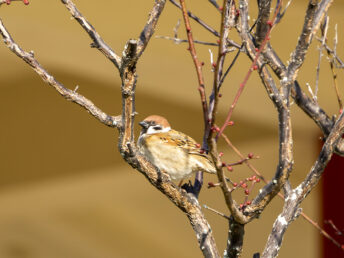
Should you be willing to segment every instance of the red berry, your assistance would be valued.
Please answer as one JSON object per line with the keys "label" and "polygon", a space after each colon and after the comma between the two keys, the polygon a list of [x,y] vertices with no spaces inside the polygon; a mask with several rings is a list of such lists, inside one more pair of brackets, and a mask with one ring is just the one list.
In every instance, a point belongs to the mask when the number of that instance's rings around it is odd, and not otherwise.
{"label": "red berry", "polygon": [[29,1],[27,0],[23,0],[23,3],[26,5],[30,4],[29,3]]}
{"label": "red berry", "polygon": [[231,166],[227,166],[227,170],[230,172],[234,171],[233,170],[233,167]]}
{"label": "red berry", "polygon": [[195,146],[197,147],[195,148],[200,148],[202,146],[198,143],[197,142]]}
{"label": "red berry", "polygon": [[222,11],[223,9],[223,7],[219,7],[219,10]]}
{"label": "red berry", "polygon": [[271,20],[268,20],[267,22],[267,26],[268,24],[271,28],[272,24],[273,24]]}
{"label": "red berry", "polygon": [[256,66],[255,64],[253,67],[253,70],[257,70],[258,68],[257,64]]}
{"label": "red berry", "polygon": [[251,201],[247,201],[246,204],[246,205],[250,205],[251,203]]}
{"label": "red berry", "polygon": [[242,209],[244,205],[242,204],[240,204],[240,208]]}
{"label": "red berry", "polygon": [[247,189],[245,189],[245,194],[248,195],[249,195],[249,190]]}
{"label": "red berry", "polygon": [[260,182],[260,178],[258,178],[255,180],[258,184]]}
{"label": "red berry", "polygon": [[243,188],[247,188],[247,185],[248,184],[244,183],[241,185]]}
{"label": "red berry", "polygon": [[200,154],[202,154],[206,151],[204,149],[200,149]]}
{"label": "red berry", "polygon": [[222,167],[225,167],[226,165],[226,163],[224,162],[222,162]]}
{"label": "red berry", "polygon": [[260,50],[257,48],[255,48],[255,51],[258,52]]}
{"label": "red berry", "polygon": [[240,12],[240,10],[238,8],[236,11],[236,16],[239,16]]}
{"label": "red berry", "polygon": [[201,62],[201,64],[203,67],[205,63],[203,62]]}
{"label": "red berry", "polygon": [[208,188],[215,187],[215,184],[212,182],[208,182]]}
{"label": "red berry", "polygon": [[227,125],[229,126],[233,126],[234,125],[234,121],[229,121]]}
{"label": "red berry", "polygon": [[238,184],[235,182],[233,184],[234,187],[237,187]]}
{"label": "red berry", "polygon": [[222,96],[221,92],[219,95],[218,93],[218,97],[221,98]]}
{"label": "red berry", "polygon": [[212,64],[213,67],[216,67],[217,65],[214,61]]}
{"label": "red berry", "polygon": [[253,177],[249,177],[248,180],[249,181],[253,181]]}
{"label": "red berry", "polygon": [[255,156],[254,155],[253,153],[249,153],[247,157],[250,159],[251,159]]}
{"label": "red berry", "polygon": [[225,154],[222,152],[221,152],[219,153],[219,157],[221,157]]}

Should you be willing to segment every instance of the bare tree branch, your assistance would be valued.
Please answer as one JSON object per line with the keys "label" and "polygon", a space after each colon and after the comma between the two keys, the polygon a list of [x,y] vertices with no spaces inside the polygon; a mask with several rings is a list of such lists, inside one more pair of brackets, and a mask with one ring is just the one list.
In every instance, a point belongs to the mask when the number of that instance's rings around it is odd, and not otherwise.
{"label": "bare tree branch", "polygon": [[[202,20],[191,12],[189,11],[187,11],[188,16],[194,20],[207,30],[213,34],[214,36],[219,37],[220,37],[220,33],[207,24]],[[228,46],[232,46],[238,48],[242,47],[241,46],[235,42],[229,39],[227,39],[227,42]],[[181,5],[174,0],[169,0],[170,2],[180,9],[182,8]]]}
{"label": "bare tree branch", "polygon": [[[218,95],[219,85],[222,75],[223,63],[224,63],[226,47],[226,40],[228,37],[229,31],[231,28],[231,17],[230,13],[234,3],[230,0],[224,0],[223,5],[221,27],[220,42],[218,52],[218,56],[214,74],[213,95],[213,99],[210,99],[209,119],[210,123],[210,127],[214,127],[217,110],[217,106],[219,99]],[[217,174],[221,187],[227,206],[231,214],[237,222],[243,224],[247,221],[245,217],[232,197],[231,191],[227,183],[224,173],[221,160],[218,154],[216,142],[213,136],[214,132],[208,128],[208,133],[206,130],[205,134],[208,144],[210,148],[210,153],[214,162],[216,166]]]}
{"label": "bare tree branch", "polygon": [[268,19],[269,20],[271,4],[271,0],[261,0],[259,1],[258,2],[258,10],[259,10],[257,22],[256,31],[255,35],[256,41],[257,46],[259,47],[265,38],[270,26],[267,23]]}
{"label": "bare tree branch", "polygon": [[290,82],[294,82],[296,79],[298,71],[303,63],[305,58],[305,56],[314,36],[317,31],[324,16],[331,4],[333,0],[322,0],[319,4],[318,1],[320,0],[310,0],[308,6],[305,18],[303,29],[301,34],[297,45],[294,52],[292,53],[287,70],[287,77]]}
{"label": "bare tree branch", "polygon": [[299,207],[302,202],[319,181],[324,170],[331,158],[337,143],[341,138],[344,132],[344,111],[338,119],[323,146],[317,160],[303,182],[299,186],[292,190],[290,194],[285,197],[285,202],[282,213],[278,217],[274,224],[263,253],[261,258],[269,258],[276,257],[281,246],[283,238],[289,224],[299,216],[301,211]]}
{"label": "bare tree branch", "polygon": [[200,94],[203,113],[203,117],[205,126],[205,128],[207,128],[208,120],[208,105],[206,100],[205,85],[202,69],[202,64],[199,60],[197,56],[196,49],[195,49],[191,27],[188,16],[185,2],[184,0],[180,0],[185,26],[189,44],[189,50],[196,69],[198,81],[198,86],[199,84],[198,90]]}
{"label": "bare tree branch", "polygon": [[[274,224],[262,257],[276,257],[281,246],[284,234],[291,222],[301,214],[307,219],[299,207],[302,202],[316,185],[333,153],[338,153],[344,156],[344,115],[342,111],[336,122],[313,100],[304,93],[296,80],[299,70],[305,61],[306,55],[324,16],[333,0],[309,0],[302,31],[287,66],[285,66],[269,43],[271,30],[278,24],[285,12],[281,13],[282,0],[277,2],[273,16],[270,21],[271,0],[258,0],[258,20],[249,30],[248,0],[239,0],[239,9],[236,9],[234,0],[223,0],[221,8],[215,0],[208,0],[221,14],[221,28],[218,32],[185,8],[185,0],[180,0],[180,5],[174,0],[169,1],[182,10],[191,55],[196,68],[198,79],[198,87],[201,97],[205,127],[203,148],[209,151],[217,170],[218,182],[211,185],[221,187],[230,216],[214,211],[228,220],[229,226],[227,244],[223,257],[238,257],[242,253],[245,224],[258,217],[277,194],[285,199],[283,210]],[[135,143],[134,128],[134,120],[136,115],[135,102],[135,95],[137,80],[137,64],[155,31],[160,16],[167,0],[155,0],[145,25],[138,38],[128,40],[121,55],[116,54],[104,41],[94,28],[80,12],[71,0],[60,0],[92,39],[91,47],[98,48],[118,69],[121,80],[122,108],[120,116],[111,116],[106,114],[85,97],[74,91],[67,88],[46,71],[35,58],[33,52],[26,52],[16,44],[0,19],[0,33],[7,47],[30,66],[47,83],[66,99],[76,103],[84,108],[102,123],[119,130],[118,148],[121,155],[126,162],[145,176],[148,181],[186,214],[198,240],[200,249],[205,257],[220,257],[211,228],[197,200],[203,181],[203,173],[197,173],[194,187],[182,189],[176,186],[165,172],[160,170],[147,160]],[[256,70],[266,90],[278,113],[279,129],[279,159],[274,176],[270,182],[266,182],[261,174],[250,165],[258,176],[247,178],[239,183],[232,182],[224,173],[224,166],[247,163],[248,158],[242,158],[239,162],[227,163],[221,161],[222,154],[218,152],[215,134],[219,137],[228,125],[234,108],[250,76]],[[293,143],[290,110],[290,96],[294,98],[299,107],[318,124],[324,134],[324,144],[317,160],[304,180],[299,186],[293,189],[289,181],[289,177],[293,167]],[[230,108],[224,125],[219,129],[215,123],[221,85],[232,66],[223,74],[223,67],[226,55],[229,51],[229,45],[239,49],[236,59],[240,52],[245,52],[252,62]],[[194,43],[208,44],[219,46],[216,63],[212,61],[214,75],[213,90],[208,104],[205,93],[205,82],[202,71],[203,62],[198,59]],[[193,39],[189,17],[218,38],[217,43],[199,42]],[[336,43],[332,51],[326,43],[326,32],[323,32],[322,47],[326,49],[331,61],[332,73],[335,66],[344,66],[336,53]],[[245,202],[239,206],[233,198],[232,193],[238,186],[245,188]],[[248,195],[260,178],[267,183],[252,201],[248,201]],[[232,27],[236,28],[242,41],[240,45],[229,39],[229,32]],[[270,66],[280,80],[280,86],[272,76],[266,64]],[[174,38],[164,37],[178,43],[187,41],[178,38],[176,28]],[[339,243],[323,231],[321,232],[335,244],[340,247]],[[12,0],[0,0],[0,6],[5,3],[10,4]],[[226,136],[222,135],[230,146],[234,147]],[[248,190],[246,182],[254,181]],[[256,23],[256,32],[251,33]],[[284,189],[284,196],[279,192]],[[22,0],[26,5],[28,0]]]}
{"label": "bare tree branch", "polygon": [[162,173],[150,163],[145,158],[138,150],[134,141],[134,132],[133,134],[135,111],[135,88],[137,79],[136,66],[140,56],[144,50],[155,29],[159,17],[163,9],[164,1],[155,1],[153,8],[139,40],[129,40],[124,49],[122,57],[117,56],[101,39],[101,38],[95,30],[86,20],[77,9],[72,0],[62,0],[63,3],[77,20],[89,34],[98,48],[113,62],[120,72],[122,83],[121,87],[122,95],[122,115],[114,117],[107,115],[99,109],[90,101],[76,92],[65,88],[62,84],[58,82],[49,74],[41,66],[34,58],[32,53],[28,53],[22,50],[12,39],[0,20],[0,32],[6,45],[16,54],[32,67],[42,78],[47,83],[55,88],[63,97],[76,103],[83,107],[104,124],[112,127],[116,127],[119,131],[119,138],[118,147],[121,154],[128,164],[139,171],[147,178],[149,182],[164,194],[168,198],[180,209],[185,212],[194,230],[201,250],[205,257],[219,257],[212,231],[209,224],[205,218],[196,198],[192,195],[190,195],[173,184],[167,174]]}
{"label": "bare tree branch", "polygon": [[107,45],[96,31],[95,29],[79,11],[71,0],[61,0],[62,2],[70,12],[77,22],[81,25],[91,38],[93,42],[91,46],[96,48],[100,51],[118,68],[121,66],[121,58]]}
{"label": "bare tree branch", "polygon": [[229,220],[229,227],[227,241],[227,245],[226,249],[224,253],[224,258],[240,257],[242,253],[243,249],[243,244],[245,231],[244,229],[245,225],[239,223],[231,216]]}
{"label": "bare tree branch", "polygon": [[26,52],[16,44],[0,19],[0,33],[3,38],[4,42],[9,49],[24,61],[31,66],[31,67],[42,79],[45,82],[54,88],[66,99],[75,103],[76,103],[86,109],[90,114],[96,118],[102,123],[110,127],[121,127],[120,116],[111,116],[105,113],[97,107],[95,106],[93,102],[83,96],[75,91],[68,89],[47,72],[34,57],[33,52]]}
{"label": "bare tree branch", "polygon": [[[334,122],[319,105],[310,99],[302,90],[297,80],[292,84],[291,95],[296,103],[319,127],[322,131],[326,138],[334,124]],[[265,57],[268,63],[276,75],[281,79],[285,77],[287,69],[274,50],[273,50],[269,44],[264,54],[264,58]],[[339,155],[344,156],[344,140],[340,140],[337,145],[335,151]],[[275,94],[272,95],[273,91],[272,89],[268,90],[270,97],[275,96]],[[267,75],[269,74],[267,70],[263,66],[262,70]],[[272,78],[268,80],[268,81],[272,82]],[[264,85],[269,85],[269,83],[264,83]],[[266,76],[261,76],[262,79],[266,77]],[[325,45],[326,49],[329,46]],[[251,45],[251,50],[253,47]],[[251,57],[253,55],[250,53]]]}
{"label": "bare tree branch", "polygon": [[150,13],[147,21],[146,24],[139,37],[137,51],[138,51],[137,56],[141,55],[145,49],[150,39],[153,34],[158,21],[159,17],[162,12],[166,2],[166,0],[155,0],[155,3],[153,8]]}

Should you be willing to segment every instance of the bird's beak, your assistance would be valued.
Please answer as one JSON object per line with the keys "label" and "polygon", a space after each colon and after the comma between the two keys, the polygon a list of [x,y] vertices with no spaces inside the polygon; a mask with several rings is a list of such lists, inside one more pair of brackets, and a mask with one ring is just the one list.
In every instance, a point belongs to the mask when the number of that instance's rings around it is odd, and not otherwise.
{"label": "bird's beak", "polygon": [[143,121],[142,121],[138,123],[140,124],[139,125],[143,127],[144,129],[148,129],[149,125],[147,122]]}

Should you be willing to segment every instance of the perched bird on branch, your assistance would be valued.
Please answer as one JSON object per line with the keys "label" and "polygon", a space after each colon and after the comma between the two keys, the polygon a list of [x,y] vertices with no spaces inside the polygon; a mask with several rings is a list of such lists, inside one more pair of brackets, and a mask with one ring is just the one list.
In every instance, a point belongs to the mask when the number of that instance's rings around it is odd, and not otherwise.
{"label": "perched bird on branch", "polygon": [[194,172],[201,171],[209,173],[216,173],[215,167],[209,156],[205,154],[195,140],[183,133],[172,129],[168,121],[164,117],[156,115],[151,115],[144,119],[140,124],[142,128],[138,141],[138,145],[141,153],[162,172],[168,173],[172,180],[181,180],[190,177]]}

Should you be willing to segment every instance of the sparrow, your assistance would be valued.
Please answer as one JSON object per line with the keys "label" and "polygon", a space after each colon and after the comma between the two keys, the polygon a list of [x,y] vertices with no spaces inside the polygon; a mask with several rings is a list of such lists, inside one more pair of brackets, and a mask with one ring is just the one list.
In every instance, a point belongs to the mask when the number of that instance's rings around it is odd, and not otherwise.
{"label": "sparrow", "polygon": [[146,157],[146,159],[156,166],[160,171],[168,174],[172,180],[182,180],[191,176],[194,172],[201,171],[209,173],[216,173],[216,169],[209,156],[202,152],[199,145],[195,140],[183,133],[172,129],[166,118],[156,115],[149,116],[139,123],[142,128],[138,141],[139,152]]}

